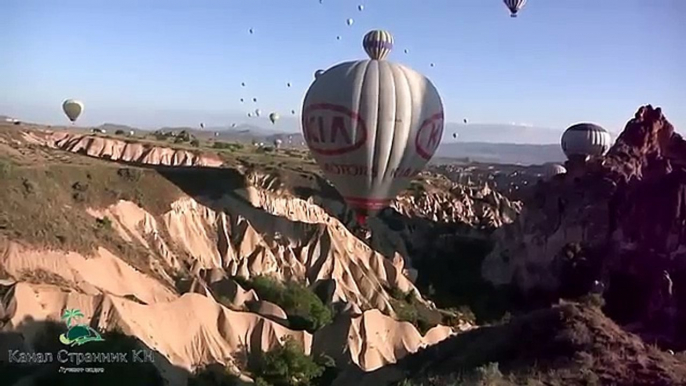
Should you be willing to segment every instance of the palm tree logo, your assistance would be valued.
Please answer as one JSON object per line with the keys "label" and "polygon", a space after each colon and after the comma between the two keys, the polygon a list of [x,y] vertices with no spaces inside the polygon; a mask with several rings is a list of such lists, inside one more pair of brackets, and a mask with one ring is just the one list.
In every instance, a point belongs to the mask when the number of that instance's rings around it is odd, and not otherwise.
{"label": "palm tree logo", "polygon": [[64,320],[68,328],[67,332],[60,335],[59,339],[62,344],[72,346],[79,346],[89,342],[98,341],[105,341],[98,332],[86,324],[77,324],[71,325],[75,318],[84,317],[83,313],[78,309],[66,309],[60,319]]}

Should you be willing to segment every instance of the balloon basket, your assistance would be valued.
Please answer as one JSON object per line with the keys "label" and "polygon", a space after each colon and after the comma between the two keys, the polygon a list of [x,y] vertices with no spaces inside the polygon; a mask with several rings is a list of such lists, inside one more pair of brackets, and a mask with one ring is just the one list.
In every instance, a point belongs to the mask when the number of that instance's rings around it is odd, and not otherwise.
{"label": "balloon basket", "polygon": [[356,219],[358,223],[359,224],[364,227],[366,227],[367,223],[367,215],[358,213],[356,215]]}

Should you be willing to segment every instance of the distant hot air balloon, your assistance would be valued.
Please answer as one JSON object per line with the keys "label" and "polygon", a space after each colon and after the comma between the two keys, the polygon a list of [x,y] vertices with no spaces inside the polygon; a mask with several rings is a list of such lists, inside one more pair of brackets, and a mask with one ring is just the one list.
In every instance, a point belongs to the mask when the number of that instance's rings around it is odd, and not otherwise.
{"label": "distant hot air balloon", "polygon": [[611,136],[606,130],[598,125],[590,123],[578,123],[568,128],[563,134],[561,138],[561,146],[564,153],[570,161],[577,162],[585,162],[591,157],[603,156],[609,150],[611,142]]}
{"label": "distant hot air balloon", "polygon": [[364,10],[364,6],[362,5],[358,5],[358,9],[359,11],[363,11]]}
{"label": "distant hot air balloon", "polygon": [[205,126],[204,123],[200,123],[200,128],[203,129],[204,129]]}
{"label": "distant hot air balloon", "polygon": [[291,114],[294,115],[296,114],[296,111],[295,110],[291,110]]}
{"label": "distant hot air balloon", "polygon": [[236,127],[236,123],[232,123],[231,126],[231,128],[235,128]]}
{"label": "distant hot air balloon", "polygon": [[467,124],[468,122],[467,118],[464,118],[463,121],[464,124]]}
{"label": "distant hot air balloon", "polygon": [[337,40],[341,40],[341,36],[337,36],[336,38]]}
{"label": "distant hot air balloon", "polygon": [[544,165],[543,176],[544,180],[548,180],[560,174],[564,174],[567,172],[565,167],[564,166],[557,164],[545,164],[547,165]]}
{"label": "distant hot air balloon", "polygon": [[67,116],[69,120],[73,123],[76,121],[83,111],[84,107],[83,103],[77,100],[72,99],[68,99],[63,102],[62,107],[64,112]]}
{"label": "distant hot air balloon", "polygon": [[257,102],[257,98],[253,98],[252,101],[256,103]]}
{"label": "distant hot air balloon", "polygon": [[526,3],[526,0],[503,0],[505,4],[510,11],[511,13],[510,17],[517,17],[517,15],[518,11],[522,9]]}
{"label": "distant hot air balloon", "polygon": [[247,113],[248,118],[249,117],[252,117],[252,113],[248,112],[250,113]]}
{"label": "distant hot air balloon", "polygon": [[327,178],[333,183],[348,205],[356,212],[358,221],[363,225],[368,215],[373,215],[389,205],[394,198],[403,190],[432,157],[441,140],[444,119],[443,106],[437,90],[425,76],[403,65],[386,61],[362,60],[341,63],[329,69],[312,84],[307,92],[303,103],[302,120],[303,133],[309,150]]}
{"label": "distant hot air balloon", "polygon": [[431,62],[430,67],[435,67],[435,65],[436,64],[432,63]]}
{"label": "distant hot air balloon", "polygon": [[372,60],[382,60],[386,58],[393,48],[394,39],[390,32],[382,30],[371,30],[363,37],[363,48]]}
{"label": "distant hot air balloon", "polygon": [[404,53],[407,54],[409,53],[409,50],[408,49],[404,49]]}
{"label": "distant hot air balloon", "polygon": [[291,87],[291,83],[289,81],[287,84],[287,87]]}
{"label": "distant hot air balloon", "polygon": [[316,80],[318,78],[326,71],[320,69],[316,71],[315,71],[314,75]]}
{"label": "distant hot air balloon", "polygon": [[453,138],[456,138],[454,139],[458,138],[458,133],[453,133]]}
{"label": "distant hot air balloon", "polygon": [[255,109],[254,113],[255,115],[255,116],[259,117],[261,114],[261,110],[259,109]]}
{"label": "distant hot air balloon", "polygon": [[273,142],[274,147],[277,149],[281,147],[282,141],[281,139],[275,139]]}
{"label": "distant hot air balloon", "polygon": [[275,124],[276,122],[279,118],[279,114],[275,112],[271,112],[269,116],[269,120],[273,123],[271,124]]}
{"label": "distant hot air balloon", "polygon": [[351,18],[348,18],[346,22],[348,26],[352,26],[354,22],[355,21]]}
{"label": "distant hot air balloon", "polygon": [[244,102],[244,98],[240,98],[240,102],[243,103]]}
{"label": "distant hot air balloon", "polygon": [[242,87],[245,87],[246,85],[243,81],[241,84]]}
{"label": "distant hot air balloon", "polygon": [[250,28],[249,31],[250,34],[253,34],[254,32],[253,28]]}

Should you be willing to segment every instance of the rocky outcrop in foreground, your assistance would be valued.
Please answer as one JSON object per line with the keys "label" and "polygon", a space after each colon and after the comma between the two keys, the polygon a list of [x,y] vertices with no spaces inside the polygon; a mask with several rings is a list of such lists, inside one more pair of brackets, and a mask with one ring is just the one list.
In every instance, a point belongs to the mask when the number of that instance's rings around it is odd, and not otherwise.
{"label": "rocky outcrop in foreground", "polygon": [[678,347],[685,347],[686,338],[686,325],[686,143],[659,109],[648,105],[641,107],[629,122],[606,156],[589,161],[583,168],[572,168],[568,173],[536,186],[517,221],[496,231],[497,246],[483,263],[482,274],[494,284],[514,283],[525,292],[536,290],[582,293],[590,290],[604,294],[607,304],[606,311],[617,320],[643,332],[646,337]]}

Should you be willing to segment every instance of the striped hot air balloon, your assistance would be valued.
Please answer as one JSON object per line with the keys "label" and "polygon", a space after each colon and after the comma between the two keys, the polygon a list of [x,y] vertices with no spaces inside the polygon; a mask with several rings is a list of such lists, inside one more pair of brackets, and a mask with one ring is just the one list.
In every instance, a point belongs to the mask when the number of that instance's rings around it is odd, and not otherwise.
{"label": "striped hot air balloon", "polygon": [[386,58],[393,48],[394,39],[390,32],[382,30],[371,30],[363,37],[363,48],[372,60],[382,60]]}
{"label": "striped hot air balloon", "polygon": [[604,155],[609,149],[611,144],[611,136],[606,130],[598,125],[590,123],[578,123],[568,128],[563,134],[561,140],[561,146],[564,153],[571,162],[576,160],[584,162],[591,157],[596,157]]}
{"label": "striped hot air balloon", "polygon": [[517,15],[518,11],[522,9],[526,3],[527,0],[503,0],[505,4],[510,11],[511,13],[510,17],[517,17]]}

